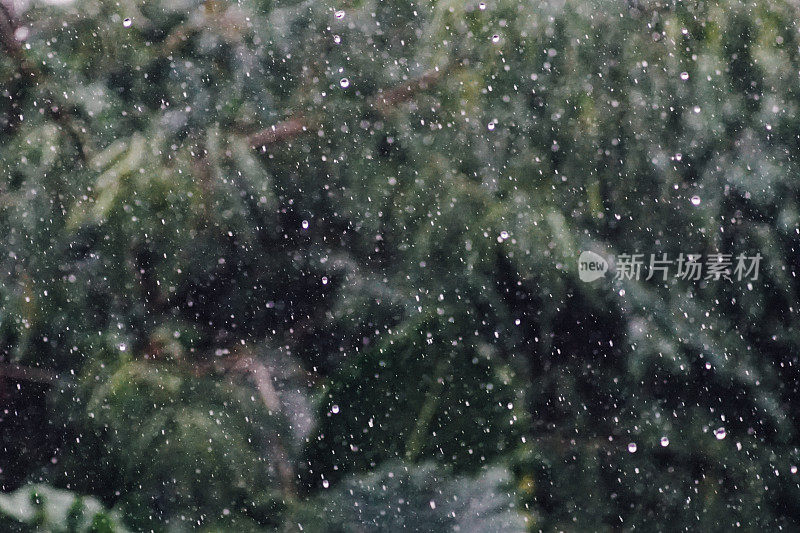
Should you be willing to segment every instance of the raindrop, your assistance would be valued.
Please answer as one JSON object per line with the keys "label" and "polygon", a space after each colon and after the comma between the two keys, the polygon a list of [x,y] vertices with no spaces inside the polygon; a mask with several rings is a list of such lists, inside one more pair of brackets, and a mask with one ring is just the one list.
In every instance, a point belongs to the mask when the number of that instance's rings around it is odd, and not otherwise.
{"label": "raindrop", "polygon": [[689,79],[689,73],[684,71],[680,75],[681,80],[685,81]]}
{"label": "raindrop", "polygon": [[29,30],[26,26],[21,26],[16,29],[14,33],[14,37],[17,41],[22,42],[28,38],[29,34]]}
{"label": "raindrop", "polygon": [[340,410],[339,406],[337,405],[333,405],[331,409],[331,412],[334,414],[338,414]]}
{"label": "raindrop", "polygon": [[500,232],[500,238],[503,240],[505,240],[509,238],[509,233],[506,231],[504,230]]}
{"label": "raindrop", "polygon": [[339,10],[335,12],[335,18],[338,20],[340,20],[344,18],[345,17],[345,13],[343,10]]}
{"label": "raindrop", "polygon": [[327,489],[328,487],[329,489],[329,481],[327,480],[323,480],[322,483],[323,488]]}
{"label": "raindrop", "polygon": [[479,5],[478,4],[480,10],[482,11],[486,9],[486,4],[484,2],[480,2]]}
{"label": "raindrop", "polygon": [[429,503],[431,509],[435,509],[436,507],[436,505],[434,501],[432,499]]}
{"label": "raindrop", "polygon": [[334,38],[334,43],[339,44],[340,44],[341,40],[341,37],[338,35],[334,35],[333,40]]}
{"label": "raindrop", "polygon": [[487,125],[487,128],[491,131],[493,131],[495,128],[495,122],[493,121]]}
{"label": "raindrop", "polygon": [[123,21],[123,26],[126,28],[130,27],[132,24],[132,20],[129,18],[125,18]]}
{"label": "raindrop", "polygon": [[637,444],[632,442],[630,443],[629,443],[627,448],[630,453],[635,453],[637,450]]}
{"label": "raindrop", "polygon": [[327,285],[329,281],[328,277],[323,277],[322,279],[322,283],[323,285]]}
{"label": "raindrop", "polygon": [[660,439],[660,443],[662,447],[667,447],[669,444],[669,438],[665,436]]}
{"label": "raindrop", "polygon": [[793,465],[790,468],[790,470],[792,474],[796,474],[798,470],[797,466]]}
{"label": "raindrop", "polygon": [[342,88],[346,88],[349,87],[350,83],[349,79],[347,78],[342,78],[340,81],[340,85]]}
{"label": "raindrop", "polygon": [[491,39],[493,43],[497,43],[500,41],[500,37],[498,34],[494,34]]}
{"label": "raindrop", "polygon": [[726,436],[727,435],[726,430],[724,427],[717,428],[719,429],[714,430],[714,434],[717,440],[723,440]]}
{"label": "raindrop", "polygon": [[309,222],[307,220],[303,220],[301,224],[302,228],[304,229],[308,229],[309,225]]}
{"label": "raindrop", "polygon": [[690,200],[693,205],[698,206],[699,206],[701,202],[701,198],[699,196],[695,195]]}

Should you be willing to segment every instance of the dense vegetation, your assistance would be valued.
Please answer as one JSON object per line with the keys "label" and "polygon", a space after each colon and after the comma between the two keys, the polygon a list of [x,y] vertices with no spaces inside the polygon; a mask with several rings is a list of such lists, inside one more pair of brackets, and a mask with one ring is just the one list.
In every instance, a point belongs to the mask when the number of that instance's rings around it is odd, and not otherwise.
{"label": "dense vegetation", "polygon": [[[800,528],[800,395],[800,284],[800,7],[790,2],[551,1],[275,0],[0,1],[0,444],[0,529],[20,531],[295,531],[755,530]],[[583,249],[604,254],[762,254],[758,279],[580,279],[577,259]]]}

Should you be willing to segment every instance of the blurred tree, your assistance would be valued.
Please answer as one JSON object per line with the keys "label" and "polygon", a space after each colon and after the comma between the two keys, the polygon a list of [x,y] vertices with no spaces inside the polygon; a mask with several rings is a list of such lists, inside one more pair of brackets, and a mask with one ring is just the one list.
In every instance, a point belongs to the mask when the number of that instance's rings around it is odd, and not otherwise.
{"label": "blurred tree", "polygon": [[[301,523],[320,530],[427,528],[564,530],[798,528],[798,317],[798,95],[798,7],[787,3],[526,2],[286,2],[209,0],[0,2],[0,306],[1,488],[10,492],[32,481],[95,497],[134,530],[291,530]],[[763,255],[757,280],[609,279],[584,284],[578,276],[577,256],[586,249],[604,253]],[[30,521],[16,495],[0,511],[11,520]]]}

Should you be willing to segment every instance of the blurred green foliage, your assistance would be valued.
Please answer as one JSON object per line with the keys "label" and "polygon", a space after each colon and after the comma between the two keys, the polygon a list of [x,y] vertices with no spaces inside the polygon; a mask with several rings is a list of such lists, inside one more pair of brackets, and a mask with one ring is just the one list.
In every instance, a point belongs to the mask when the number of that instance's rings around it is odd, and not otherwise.
{"label": "blurred green foliage", "polygon": [[[604,530],[796,529],[800,523],[798,357],[800,100],[799,7],[787,2],[696,2],[344,1],[207,0],[0,2],[0,399],[1,526],[12,530],[139,531]],[[576,257],[589,248],[603,254],[760,253],[764,257],[757,281],[579,280]]]}
{"label": "blurred green foliage", "polygon": [[36,531],[106,533],[127,531],[117,516],[111,514],[94,498],[77,496],[70,492],[39,484],[25,486],[10,494],[0,494],[0,525],[7,531]]}

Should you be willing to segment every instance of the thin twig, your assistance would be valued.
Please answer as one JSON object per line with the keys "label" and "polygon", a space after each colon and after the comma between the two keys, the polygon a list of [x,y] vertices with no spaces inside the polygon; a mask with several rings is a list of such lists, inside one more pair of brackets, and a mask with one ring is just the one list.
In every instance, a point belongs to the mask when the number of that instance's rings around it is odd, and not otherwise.
{"label": "thin twig", "polygon": [[[273,416],[281,416],[282,406],[279,395],[273,384],[272,375],[268,367],[256,358],[247,356],[236,358],[231,368],[250,375],[254,382],[264,404]],[[295,471],[279,433],[273,430],[271,436],[274,459],[284,493],[289,499],[294,499],[296,495],[296,488],[295,484],[296,478]]]}
{"label": "thin twig", "polygon": [[428,70],[422,76],[404,82],[393,88],[386,90],[380,90],[370,105],[379,111],[385,113],[399,104],[410,100],[414,95],[427,89],[438,82],[442,77],[444,73],[444,69],[437,69]]}
{"label": "thin twig", "polygon": [[308,130],[308,123],[302,116],[298,116],[286,120],[273,125],[250,136],[249,141],[251,147],[256,148],[273,144],[289,138],[294,137]]}
{"label": "thin twig", "polygon": [[54,372],[47,369],[25,366],[19,364],[9,363],[0,363],[0,378],[5,378],[18,381],[23,381],[50,384],[54,382],[58,379],[58,375]]}
{"label": "thin twig", "polygon": [[[409,100],[416,94],[429,88],[442,79],[445,69],[436,68],[428,71],[419,77],[404,82],[394,87],[384,90],[379,90],[377,95],[369,102],[369,106],[384,114],[394,107]],[[248,137],[251,148],[260,148],[275,144],[312,130],[311,123],[301,115],[296,115],[257,132]]]}

